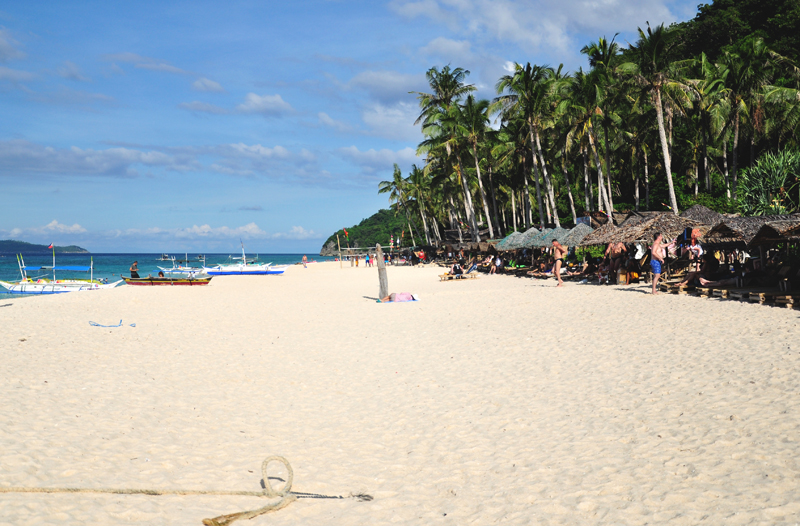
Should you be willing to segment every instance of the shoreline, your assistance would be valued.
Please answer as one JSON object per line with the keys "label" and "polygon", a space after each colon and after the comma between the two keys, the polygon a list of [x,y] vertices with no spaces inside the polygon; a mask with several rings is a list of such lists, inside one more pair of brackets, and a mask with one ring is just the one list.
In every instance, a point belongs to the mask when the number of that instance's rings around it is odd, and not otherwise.
{"label": "shoreline", "polygon": [[[283,276],[217,277],[209,286],[189,289],[128,287],[14,304],[0,310],[0,356],[6,379],[1,390],[6,409],[0,415],[0,486],[137,488],[258,491],[262,458],[284,454],[294,468],[294,490],[327,495],[370,494],[374,501],[303,499],[257,522],[270,524],[371,523],[541,523],[708,524],[790,521],[800,513],[797,453],[799,365],[797,311],[695,297],[644,294],[646,286],[593,286],[495,276],[439,283],[440,267],[387,267],[390,291],[419,293],[419,303],[377,305],[377,270],[327,263],[289,268]],[[0,525],[33,522],[48,524],[200,524],[201,519],[265,505],[262,499],[236,497],[0,494]],[[122,318],[122,328],[97,328],[87,323],[116,324]]]}

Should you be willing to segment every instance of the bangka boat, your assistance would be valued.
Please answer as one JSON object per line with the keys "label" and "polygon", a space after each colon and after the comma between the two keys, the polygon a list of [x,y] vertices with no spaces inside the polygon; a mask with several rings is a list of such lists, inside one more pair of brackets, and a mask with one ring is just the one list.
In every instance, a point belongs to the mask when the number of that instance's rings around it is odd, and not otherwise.
{"label": "bangka boat", "polygon": [[[0,281],[0,287],[4,288],[7,293],[32,295],[43,294],[56,294],[76,291],[108,289],[113,288],[122,283],[122,280],[110,283],[93,279],[93,258],[89,266],[55,266],[55,255],[53,255],[53,266],[44,266],[30,267],[25,265],[21,253],[17,257],[22,279],[17,283]],[[80,272],[90,272],[90,279],[57,279],[55,271]],[[52,271],[52,279],[41,277],[28,277],[28,271],[39,271]]]}
{"label": "bangka boat", "polygon": [[190,276],[188,277],[155,277],[149,276],[142,278],[123,278],[126,284],[130,285],[145,286],[193,286],[208,285],[212,278],[211,276],[199,277]]}
{"label": "bangka boat", "polygon": [[271,263],[260,264],[252,262],[248,262],[242,245],[242,258],[229,258],[232,260],[238,260],[238,263],[228,264],[223,264],[210,267],[203,266],[203,271],[207,274],[212,276],[225,275],[265,275],[282,274],[286,270],[287,266],[272,266]]}
{"label": "bangka boat", "polygon": [[[201,275],[201,274],[205,275],[203,266],[197,267],[188,266],[188,264],[195,259],[189,261],[188,254],[185,259],[177,260],[179,259],[172,258],[173,266],[172,268],[162,267],[157,267],[165,274],[173,274],[193,276]],[[198,256],[199,260],[197,261],[202,261],[203,265],[205,264],[205,256]],[[185,262],[187,266],[182,266]]]}
{"label": "bangka boat", "polygon": [[174,260],[174,257],[172,257],[167,254],[161,254],[159,258],[157,258],[157,261],[169,261]]}

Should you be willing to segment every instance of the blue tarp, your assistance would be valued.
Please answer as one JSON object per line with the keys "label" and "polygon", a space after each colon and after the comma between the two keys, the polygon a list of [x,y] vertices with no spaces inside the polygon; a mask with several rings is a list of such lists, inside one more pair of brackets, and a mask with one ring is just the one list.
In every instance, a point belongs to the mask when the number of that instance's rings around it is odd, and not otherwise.
{"label": "blue tarp", "polygon": [[92,268],[88,266],[59,266],[51,267],[53,266],[39,267],[33,267],[27,266],[22,268],[26,270],[47,270],[70,271],[76,271],[89,272]]}

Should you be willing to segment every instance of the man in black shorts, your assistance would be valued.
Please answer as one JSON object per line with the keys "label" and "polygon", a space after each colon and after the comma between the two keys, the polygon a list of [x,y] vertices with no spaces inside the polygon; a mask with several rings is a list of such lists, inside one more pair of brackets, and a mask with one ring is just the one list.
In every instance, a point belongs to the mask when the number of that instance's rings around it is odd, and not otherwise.
{"label": "man in black shorts", "polygon": [[131,267],[130,268],[131,278],[137,279],[141,277],[139,276],[138,271],[138,261],[134,261]]}

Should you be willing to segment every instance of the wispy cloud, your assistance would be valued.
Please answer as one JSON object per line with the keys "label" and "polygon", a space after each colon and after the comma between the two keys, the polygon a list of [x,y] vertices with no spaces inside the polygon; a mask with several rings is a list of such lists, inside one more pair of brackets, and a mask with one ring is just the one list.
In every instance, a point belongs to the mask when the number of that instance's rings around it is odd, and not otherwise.
{"label": "wispy cloud", "polygon": [[155,58],[144,56],[129,52],[123,52],[125,53],[108,54],[103,57],[107,61],[133,64],[135,68],[143,69],[181,75],[191,75],[192,72],[179,68],[171,64],[167,61]]}
{"label": "wispy cloud", "polygon": [[29,81],[34,80],[37,76],[31,72],[9,68],[4,66],[0,66],[0,81],[6,81],[14,83]]}
{"label": "wispy cloud", "polygon": [[366,174],[374,174],[380,172],[391,171],[394,163],[398,164],[402,167],[409,166],[414,163],[419,163],[420,159],[417,157],[414,149],[407,147],[397,151],[388,149],[383,149],[379,150],[371,149],[363,151],[354,146],[338,149],[339,155],[343,158],[360,167]]}
{"label": "wispy cloud", "polygon": [[237,110],[242,113],[250,113],[273,117],[284,115],[292,111],[291,105],[284,101],[279,94],[271,95],[260,95],[253,93],[248,93],[243,103],[237,106]]}
{"label": "wispy cloud", "polygon": [[193,101],[191,102],[179,104],[179,107],[194,112],[206,113],[219,115],[231,113],[226,109],[209,103],[198,101]]}
{"label": "wispy cloud", "polygon": [[87,82],[91,80],[83,75],[79,67],[74,63],[70,61],[65,61],[63,65],[59,67],[57,71],[58,75],[66,79],[78,81],[83,82]]}
{"label": "wispy cloud", "polygon": [[22,51],[18,49],[18,42],[14,39],[6,28],[0,28],[0,62],[7,62],[16,59],[22,59],[26,57],[26,54]]}
{"label": "wispy cloud", "polygon": [[254,205],[252,206],[240,206],[237,210],[244,211],[255,211],[260,212],[264,210],[263,206],[258,205]]}
{"label": "wispy cloud", "polygon": [[64,235],[69,235],[82,234],[88,231],[79,224],[75,223],[71,225],[64,224],[54,219],[49,223],[42,226],[26,228],[14,228],[10,230],[0,230],[11,237],[30,236],[43,236],[47,235],[51,236],[55,234]]}
{"label": "wispy cloud", "polygon": [[351,131],[352,127],[344,122],[336,120],[332,118],[326,113],[320,112],[318,115],[319,122],[324,125],[332,128],[338,131],[343,132]]}
{"label": "wispy cloud", "polygon": [[209,79],[205,78],[199,78],[192,83],[192,89],[196,91],[205,92],[225,92],[224,88],[218,83]]}

